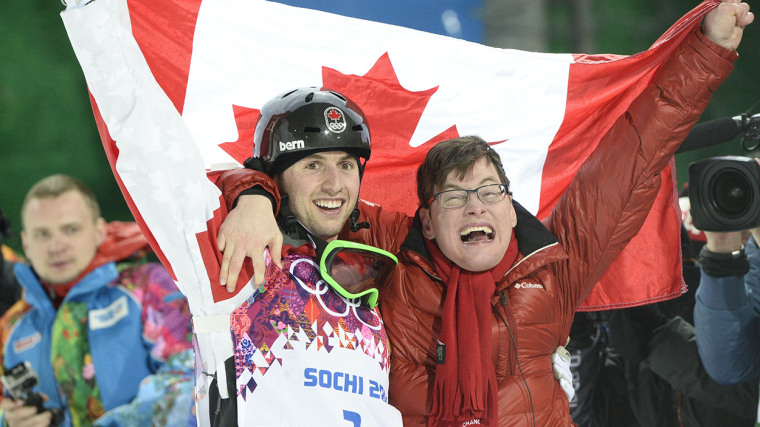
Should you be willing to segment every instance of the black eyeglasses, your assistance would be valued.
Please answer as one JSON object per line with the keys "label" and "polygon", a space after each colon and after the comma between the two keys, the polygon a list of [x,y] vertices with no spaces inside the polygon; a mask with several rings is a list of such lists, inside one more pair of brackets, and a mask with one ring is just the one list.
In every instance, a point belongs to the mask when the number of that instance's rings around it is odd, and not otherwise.
{"label": "black eyeglasses", "polygon": [[487,184],[471,190],[461,189],[446,190],[435,194],[427,203],[431,205],[434,200],[437,200],[442,209],[453,209],[462,207],[466,205],[468,201],[470,193],[475,193],[480,201],[486,204],[494,204],[503,201],[509,193],[505,184]]}

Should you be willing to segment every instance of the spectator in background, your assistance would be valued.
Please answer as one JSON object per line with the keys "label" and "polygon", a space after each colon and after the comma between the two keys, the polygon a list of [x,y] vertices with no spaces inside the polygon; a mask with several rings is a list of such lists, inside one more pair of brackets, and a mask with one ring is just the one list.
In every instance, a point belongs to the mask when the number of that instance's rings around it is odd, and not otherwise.
{"label": "spectator in background", "polygon": [[[638,307],[593,314],[596,318],[591,329],[597,335],[609,334],[609,346],[600,349],[602,363],[595,367],[586,367],[583,372],[599,371],[590,388],[596,385],[592,403],[575,403],[580,407],[593,407],[573,418],[581,426],[626,425],[659,426],[713,426],[717,425],[754,426],[759,392],[755,384],[722,385],[709,378],[699,357],[693,323],[694,294],[699,289],[699,270],[694,264],[694,256],[686,230],[682,227],[682,239],[684,276],[689,292],[676,299]],[[588,332],[574,334],[571,330],[571,345],[567,347],[573,355],[573,344],[592,335]],[[579,325],[592,313],[577,313],[573,328],[580,331]],[[580,359],[581,365],[594,363],[594,358],[587,357],[588,361]],[[589,383],[588,378],[579,377],[580,384]],[[577,395],[582,399],[585,394],[578,389]],[[578,371],[578,367],[571,364],[571,369]]]}
{"label": "spectator in background", "polygon": [[52,175],[40,181],[29,190],[22,206],[22,244],[30,265],[16,264],[15,274],[25,291],[23,297],[0,318],[2,374],[22,362],[30,362],[41,383],[33,390],[47,395],[46,408],[58,408],[37,413],[37,408],[9,398],[0,401],[0,421],[10,426],[55,424],[85,426],[98,422],[102,425],[186,425],[191,414],[193,378],[192,370],[191,329],[188,307],[168,273],[158,264],[136,262],[135,255],[143,255],[148,243],[135,224],[114,222],[107,224],[91,191],[79,181],[65,175]]}
{"label": "spectator in background", "polygon": [[21,289],[13,273],[13,263],[21,261],[21,258],[11,249],[2,243],[12,236],[12,230],[10,222],[0,208],[0,315],[6,312],[21,296]]}
{"label": "spectator in background", "polygon": [[570,402],[570,417],[580,427],[600,427],[611,426],[624,427],[637,425],[629,401],[622,359],[609,345],[609,335],[607,321],[610,311],[600,312],[576,312],[570,332],[570,338],[567,349],[571,356],[570,366],[575,396]]}

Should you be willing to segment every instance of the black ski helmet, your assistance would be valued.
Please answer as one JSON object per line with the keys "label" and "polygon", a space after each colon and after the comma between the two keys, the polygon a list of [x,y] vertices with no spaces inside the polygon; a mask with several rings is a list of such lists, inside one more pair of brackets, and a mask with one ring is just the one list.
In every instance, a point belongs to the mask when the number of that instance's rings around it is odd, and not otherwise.
{"label": "black ski helmet", "polygon": [[356,157],[359,164],[360,178],[363,173],[364,163],[370,158],[370,135],[366,118],[358,106],[340,93],[328,89],[313,87],[304,87],[287,92],[268,101],[261,109],[261,116],[255,128],[254,143],[254,157],[259,159],[265,172],[271,176],[280,173],[296,162],[305,157],[318,152],[335,150],[344,151]]}

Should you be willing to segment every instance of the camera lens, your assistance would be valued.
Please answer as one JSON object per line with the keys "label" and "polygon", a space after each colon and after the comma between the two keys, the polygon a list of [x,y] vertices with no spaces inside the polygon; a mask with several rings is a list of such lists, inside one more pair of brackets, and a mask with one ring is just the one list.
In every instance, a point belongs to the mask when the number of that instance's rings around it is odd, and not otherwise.
{"label": "camera lens", "polygon": [[706,159],[690,164],[689,171],[691,213],[694,227],[704,231],[735,231],[744,230],[760,226],[760,166],[753,158],[734,156],[725,156]]}
{"label": "camera lens", "polygon": [[712,194],[715,207],[721,214],[728,218],[738,218],[745,214],[748,208],[752,202],[751,197],[751,189],[750,184],[743,175],[734,170],[728,170],[714,177],[714,182],[712,186]]}

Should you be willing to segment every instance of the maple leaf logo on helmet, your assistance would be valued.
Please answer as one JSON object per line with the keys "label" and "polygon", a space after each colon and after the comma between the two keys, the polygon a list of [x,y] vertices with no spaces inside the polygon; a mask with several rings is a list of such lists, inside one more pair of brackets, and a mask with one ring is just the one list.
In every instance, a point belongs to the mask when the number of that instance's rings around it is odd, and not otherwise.
{"label": "maple leaf logo on helmet", "polygon": [[342,111],[335,107],[329,107],[324,111],[325,121],[328,129],[335,133],[339,133],[343,132],[346,128],[346,122]]}

